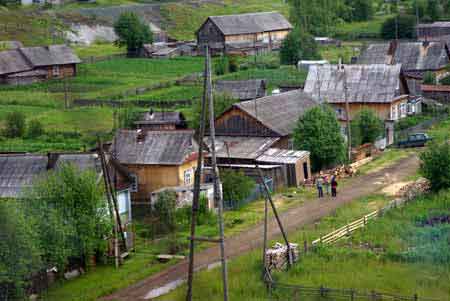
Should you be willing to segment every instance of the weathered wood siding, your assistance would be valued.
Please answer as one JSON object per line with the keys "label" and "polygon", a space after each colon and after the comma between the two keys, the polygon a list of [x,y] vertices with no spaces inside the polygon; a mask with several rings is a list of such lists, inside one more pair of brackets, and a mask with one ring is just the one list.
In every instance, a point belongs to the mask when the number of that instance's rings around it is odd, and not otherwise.
{"label": "weathered wood siding", "polygon": [[233,108],[224,114],[216,120],[216,135],[237,136],[247,136],[270,137],[278,137],[279,135],[268,128],[246,113],[236,108]]}
{"label": "weathered wood siding", "polygon": [[200,44],[211,43],[224,43],[225,41],[223,34],[221,33],[215,24],[208,19],[197,32],[197,41],[200,46]]}
{"label": "weathered wood siding", "polygon": [[43,69],[47,71],[47,78],[50,79],[55,79],[60,78],[71,77],[76,76],[76,64],[71,64],[67,65],[64,65],[48,66]]}

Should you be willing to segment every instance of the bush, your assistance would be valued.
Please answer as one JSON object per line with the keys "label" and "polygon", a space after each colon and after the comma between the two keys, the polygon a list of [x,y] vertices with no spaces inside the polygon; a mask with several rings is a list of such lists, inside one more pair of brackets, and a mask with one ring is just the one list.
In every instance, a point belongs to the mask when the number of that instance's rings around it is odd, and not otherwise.
{"label": "bush", "polygon": [[114,30],[119,39],[115,43],[120,47],[125,46],[129,55],[137,55],[142,48],[144,44],[153,42],[153,35],[149,28],[149,26],[140,20],[136,14],[132,12],[125,12],[120,15],[118,19],[114,24]]}
{"label": "bush", "polygon": [[345,150],[344,139],[341,133],[340,126],[335,113],[329,106],[317,106],[306,111],[304,115],[300,118],[294,131],[294,144],[296,149],[309,151],[311,154],[311,159],[313,170],[318,171],[325,167],[329,167],[344,160],[345,154]]}
{"label": "bush", "polygon": [[23,137],[25,133],[26,123],[25,116],[23,113],[19,112],[15,111],[17,112],[12,112],[7,115],[6,117],[6,121],[5,136],[9,138],[16,138]]}
{"label": "bush", "polygon": [[222,56],[216,63],[214,68],[216,76],[217,75],[223,75],[229,73],[229,60],[227,56]]}
{"label": "bush", "polygon": [[383,122],[372,110],[368,109],[362,109],[357,115],[351,123],[352,133],[352,146],[358,146],[367,143],[374,143],[379,136],[383,134],[384,131]]}
{"label": "bush", "polygon": [[176,220],[176,196],[175,192],[171,191],[166,191],[159,194],[157,201],[153,205],[153,214],[158,220],[157,226],[155,232],[159,234],[170,234],[176,231],[177,218]]}
{"label": "bush", "polygon": [[[415,30],[416,20],[414,16],[410,15],[398,15],[398,39],[410,39],[415,38]],[[382,26],[381,33],[382,38],[388,40],[396,38],[396,17],[392,17],[385,21]]]}
{"label": "bush", "polygon": [[427,85],[436,85],[437,81],[436,79],[436,75],[432,72],[430,71],[425,72],[423,82],[423,83]]}
{"label": "bush", "polygon": [[280,51],[280,60],[281,64],[292,65],[296,65],[299,60],[316,60],[321,59],[317,44],[314,39],[311,35],[298,28],[291,31],[282,43]]}
{"label": "bush", "polygon": [[445,77],[440,80],[440,84],[445,85],[450,85],[450,76],[447,76]]}
{"label": "bush", "polygon": [[239,65],[238,60],[236,56],[230,56],[229,61],[229,68],[228,68],[231,73],[239,71]]}
{"label": "bush", "polygon": [[250,195],[255,186],[255,181],[252,179],[244,175],[242,171],[238,172],[230,170],[225,170],[221,172],[221,177],[223,188],[223,199],[227,201],[232,201],[238,204],[247,199]]}
{"label": "bush", "polygon": [[430,181],[432,190],[437,191],[450,188],[450,145],[447,141],[446,143],[432,143],[427,149],[427,150],[420,155],[421,160],[420,171],[422,175]]}
{"label": "bush", "polygon": [[27,136],[29,138],[36,138],[41,136],[45,133],[44,130],[42,123],[38,120],[31,120],[28,125],[28,129]]}

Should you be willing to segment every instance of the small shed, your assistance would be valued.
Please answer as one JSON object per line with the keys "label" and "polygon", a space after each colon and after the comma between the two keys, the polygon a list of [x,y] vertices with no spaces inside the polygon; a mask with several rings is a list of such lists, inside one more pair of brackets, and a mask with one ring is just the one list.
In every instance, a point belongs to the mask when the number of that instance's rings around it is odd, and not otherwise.
{"label": "small shed", "polygon": [[221,93],[228,94],[237,100],[242,101],[252,100],[266,96],[267,91],[267,87],[266,80],[262,79],[257,79],[253,80],[230,81],[222,80],[215,82],[215,91]]}
{"label": "small shed", "polygon": [[144,113],[143,118],[140,120],[134,123],[137,128],[147,131],[172,130],[187,129],[187,123],[184,115],[180,112],[164,112],[166,111],[158,112],[154,112],[152,109],[148,112]]}
{"label": "small shed", "polygon": [[301,70],[309,71],[309,68],[312,66],[322,66],[331,64],[326,60],[302,60],[298,62],[298,69]]}
{"label": "small shed", "polygon": [[165,47],[163,48],[158,50],[152,53],[151,57],[153,58],[160,59],[165,59],[174,58],[180,55],[180,51],[177,47],[171,48],[173,47]]}

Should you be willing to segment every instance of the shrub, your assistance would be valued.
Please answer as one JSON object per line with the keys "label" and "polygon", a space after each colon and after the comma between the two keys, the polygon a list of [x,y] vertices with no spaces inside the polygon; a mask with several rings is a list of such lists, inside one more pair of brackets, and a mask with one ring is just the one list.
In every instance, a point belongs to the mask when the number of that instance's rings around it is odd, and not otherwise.
{"label": "shrub", "polygon": [[223,75],[229,73],[230,69],[229,68],[229,60],[227,56],[222,56],[216,63],[214,68],[216,76],[217,75]]}
{"label": "shrub", "polygon": [[288,65],[296,65],[300,59],[308,60],[316,60],[321,58],[318,48],[317,44],[314,39],[311,35],[298,28],[293,29],[283,41],[280,51],[280,63]]}
{"label": "shrub", "polygon": [[432,143],[427,149],[427,150],[420,155],[421,160],[420,171],[422,175],[430,181],[432,190],[437,191],[444,189],[450,188],[450,145],[447,141],[446,143]]}
{"label": "shrub", "polygon": [[424,84],[429,85],[436,85],[437,81],[436,80],[436,76],[433,72],[427,71],[424,75],[423,82]]}
{"label": "shrub", "polygon": [[114,24],[114,30],[118,37],[116,44],[120,47],[125,46],[129,55],[137,55],[142,48],[144,44],[153,42],[153,35],[148,26],[148,25],[141,21],[135,13],[131,12],[125,12],[120,15],[118,19]]}
{"label": "shrub", "polygon": [[379,136],[383,134],[383,122],[372,110],[368,109],[362,109],[357,115],[351,123],[352,133],[352,145],[357,146],[367,143],[374,143]]}
{"label": "shrub", "polygon": [[[398,39],[411,39],[415,37],[415,28],[416,20],[414,16],[410,15],[398,15]],[[384,22],[382,26],[381,33],[382,38],[388,40],[396,38],[396,16],[388,19]]]}
{"label": "shrub", "polygon": [[175,192],[171,191],[166,191],[159,194],[157,201],[153,205],[153,214],[158,220],[156,229],[156,233],[161,234],[167,234],[174,233],[176,230],[177,219],[176,218],[176,196]]}
{"label": "shrub", "polygon": [[236,56],[230,56],[229,61],[229,68],[228,68],[231,73],[239,71],[239,65],[238,60]]}
{"label": "shrub", "polygon": [[41,136],[45,133],[44,130],[42,123],[38,120],[34,120],[36,119],[29,121],[28,128],[27,137],[30,138],[36,138]]}
{"label": "shrub", "polygon": [[450,85],[450,76],[447,76],[445,77],[440,80],[440,84],[445,85]]}
{"label": "shrub", "polygon": [[12,112],[7,115],[6,117],[6,121],[5,136],[9,138],[14,138],[23,137],[25,133],[26,122],[24,113],[15,111],[17,112]]}
{"label": "shrub", "polygon": [[313,170],[318,171],[325,167],[328,167],[344,160],[345,150],[344,139],[341,133],[340,126],[335,113],[329,106],[319,106],[307,110],[304,115],[300,118],[294,131],[294,144],[297,149],[310,151]]}
{"label": "shrub", "polygon": [[250,195],[255,186],[255,181],[252,179],[244,175],[242,171],[238,172],[230,170],[225,170],[221,172],[221,177],[223,189],[223,199],[227,201],[232,201],[238,203],[238,204],[247,199]]}

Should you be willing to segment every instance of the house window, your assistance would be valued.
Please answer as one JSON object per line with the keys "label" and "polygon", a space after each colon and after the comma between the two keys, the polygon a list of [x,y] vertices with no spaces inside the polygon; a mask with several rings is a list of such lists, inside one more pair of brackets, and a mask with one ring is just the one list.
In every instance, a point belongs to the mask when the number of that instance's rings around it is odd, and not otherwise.
{"label": "house window", "polygon": [[189,169],[184,171],[184,185],[191,185],[192,183],[192,169]]}
{"label": "house window", "polygon": [[406,103],[405,105],[404,103],[400,105],[400,118],[406,117]]}
{"label": "house window", "polygon": [[343,118],[343,114],[344,112],[342,108],[338,108],[337,107],[336,112],[338,118]]}
{"label": "house window", "polygon": [[56,77],[60,75],[60,71],[59,66],[53,66],[52,72],[54,77],[55,76]]}
{"label": "house window", "polygon": [[131,192],[138,192],[138,178],[136,174],[130,174],[130,177],[132,181],[131,186]]}

